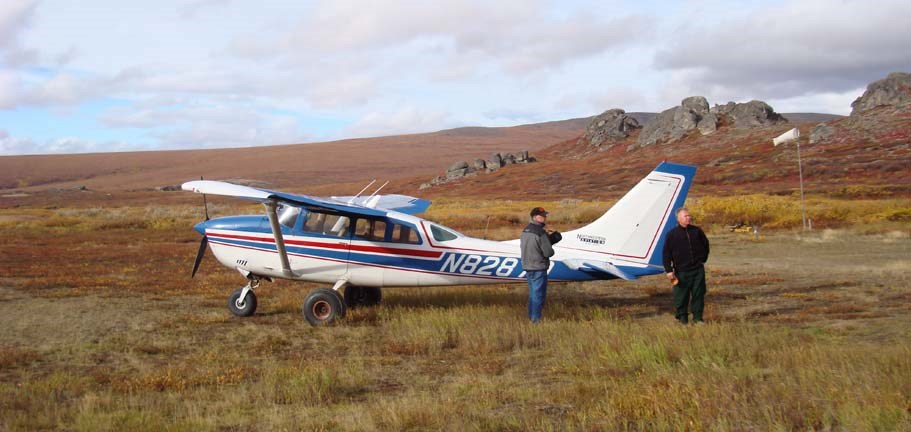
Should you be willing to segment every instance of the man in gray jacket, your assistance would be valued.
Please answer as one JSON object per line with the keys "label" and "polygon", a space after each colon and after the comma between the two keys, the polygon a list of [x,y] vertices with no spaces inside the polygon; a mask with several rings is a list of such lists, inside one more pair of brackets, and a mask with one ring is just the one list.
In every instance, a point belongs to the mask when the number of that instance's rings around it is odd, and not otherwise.
{"label": "man in gray jacket", "polygon": [[547,283],[547,275],[550,265],[550,258],[555,254],[552,245],[560,241],[562,237],[559,232],[554,231],[549,233],[544,229],[548,213],[543,207],[536,207],[530,211],[531,221],[523,231],[520,238],[522,266],[527,278],[529,287],[529,297],[528,310],[529,318],[533,323],[540,321],[544,304],[546,299]]}

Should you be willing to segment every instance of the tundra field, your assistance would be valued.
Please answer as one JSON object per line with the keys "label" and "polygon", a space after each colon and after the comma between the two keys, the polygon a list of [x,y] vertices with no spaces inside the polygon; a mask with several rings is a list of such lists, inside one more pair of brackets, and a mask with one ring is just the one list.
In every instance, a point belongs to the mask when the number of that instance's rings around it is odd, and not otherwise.
{"label": "tundra field", "polygon": [[[203,217],[201,207],[182,204],[102,208],[5,207],[0,215],[0,430],[674,430],[911,430],[911,203],[908,199],[844,200],[809,198],[808,212],[817,230],[800,232],[800,210],[794,197],[753,196],[744,198],[690,198],[690,208],[712,241],[705,326],[679,326],[672,317],[671,286],[660,276],[633,281],[551,284],[543,324],[527,323],[525,285],[385,290],[381,306],[350,311],[339,325],[311,328],[299,312],[303,297],[316,285],[290,282],[263,283],[256,316],[244,319],[231,316],[226,307],[228,293],[244,284],[241,276],[207,256],[196,279],[188,277],[199,239],[191,227]],[[474,236],[502,239],[517,237],[532,202],[441,199],[425,216]],[[567,230],[597,218],[610,203],[566,200],[548,203],[556,229]],[[261,211],[259,206],[230,206],[213,199],[212,216]],[[723,225],[740,220],[763,223],[759,235],[729,232]]]}

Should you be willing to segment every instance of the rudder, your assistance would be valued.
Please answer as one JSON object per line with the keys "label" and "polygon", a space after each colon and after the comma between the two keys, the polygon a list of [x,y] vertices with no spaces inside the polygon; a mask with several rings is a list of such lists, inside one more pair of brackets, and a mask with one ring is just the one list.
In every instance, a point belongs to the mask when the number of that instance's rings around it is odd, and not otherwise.
{"label": "rudder", "polygon": [[660,251],[663,244],[665,235],[676,223],[673,211],[683,206],[696,171],[695,166],[663,162],[637,184],[602,216],[587,226],[565,233],[564,240],[559,246],[609,254],[621,259],[651,265],[662,265]]}

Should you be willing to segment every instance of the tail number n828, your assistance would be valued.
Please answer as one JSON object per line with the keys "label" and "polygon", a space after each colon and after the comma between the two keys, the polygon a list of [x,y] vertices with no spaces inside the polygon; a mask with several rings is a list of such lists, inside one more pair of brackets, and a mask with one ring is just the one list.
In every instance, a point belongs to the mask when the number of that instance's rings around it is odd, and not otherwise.
{"label": "tail number n828", "polygon": [[519,262],[518,258],[510,257],[484,256],[471,254],[467,255],[459,254],[449,254],[441,267],[440,271],[444,272],[488,276],[508,277],[517,266]]}

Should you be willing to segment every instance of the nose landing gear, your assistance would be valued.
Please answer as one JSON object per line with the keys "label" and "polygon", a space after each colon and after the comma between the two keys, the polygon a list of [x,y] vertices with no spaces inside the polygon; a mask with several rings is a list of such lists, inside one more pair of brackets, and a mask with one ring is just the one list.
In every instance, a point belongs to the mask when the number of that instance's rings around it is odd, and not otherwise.
{"label": "nose landing gear", "polygon": [[248,284],[242,288],[236,290],[229,296],[228,303],[228,308],[235,316],[242,317],[248,317],[255,313],[257,306],[257,299],[253,290],[259,287],[260,283],[260,278],[249,278]]}

